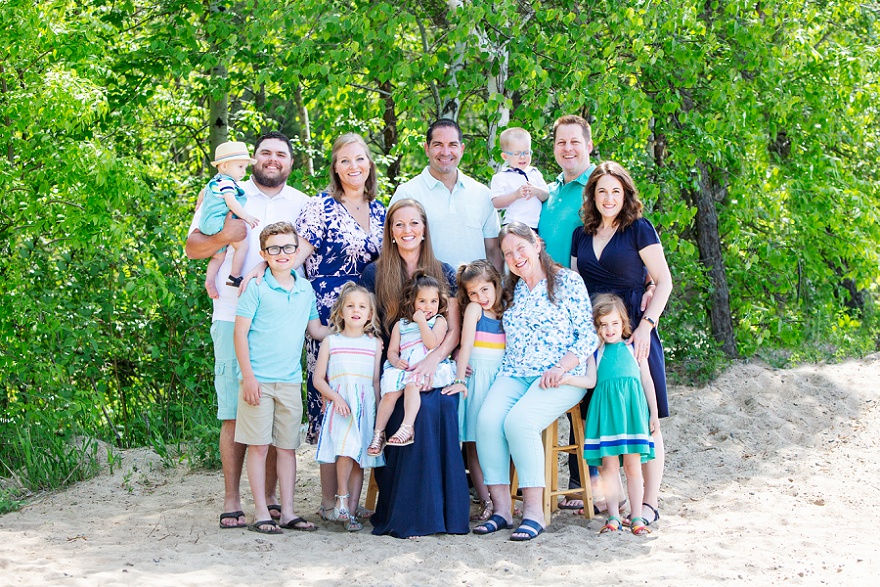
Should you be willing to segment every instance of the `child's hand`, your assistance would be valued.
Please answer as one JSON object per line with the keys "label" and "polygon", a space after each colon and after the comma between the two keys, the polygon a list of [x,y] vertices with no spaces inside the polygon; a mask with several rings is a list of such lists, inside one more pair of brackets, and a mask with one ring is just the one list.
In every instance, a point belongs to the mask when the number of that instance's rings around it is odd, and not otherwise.
{"label": "child's hand", "polygon": [[408,361],[402,359],[402,358],[397,361],[397,363],[395,366],[399,369],[403,370],[407,370],[409,367],[409,365]]}
{"label": "child's hand", "polygon": [[350,408],[343,398],[340,396],[339,398],[333,401],[333,405],[335,412],[339,415],[344,417],[348,417],[351,413]]}
{"label": "child's hand", "polygon": [[447,386],[442,389],[441,393],[445,395],[453,395],[459,393],[461,393],[463,397],[467,397],[467,388],[464,384],[460,383],[454,383],[448,386]]}
{"label": "child's hand", "polygon": [[259,406],[261,395],[260,385],[254,377],[249,377],[251,378],[244,379],[242,383],[242,397],[246,403],[252,406]]}
{"label": "child's hand", "polygon": [[652,435],[660,431],[660,423],[659,419],[657,415],[651,415],[649,423],[649,428]]}
{"label": "child's hand", "polygon": [[242,219],[252,228],[257,228],[255,227],[259,224],[259,220],[257,217],[248,215]]}
{"label": "child's hand", "polygon": [[559,385],[570,385],[573,378],[573,376],[567,372],[560,378],[559,383]]}
{"label": "child's hand", "polygon": [[534,195],[531,184],[527,183],[520,187],[523,198],[527,200],[531,199]]}
{"label": "child's hand", "polygon": [[413,322],[419,323],[420,324],[428,321],[424,312],[420,310],[416,310],[413,315]]}

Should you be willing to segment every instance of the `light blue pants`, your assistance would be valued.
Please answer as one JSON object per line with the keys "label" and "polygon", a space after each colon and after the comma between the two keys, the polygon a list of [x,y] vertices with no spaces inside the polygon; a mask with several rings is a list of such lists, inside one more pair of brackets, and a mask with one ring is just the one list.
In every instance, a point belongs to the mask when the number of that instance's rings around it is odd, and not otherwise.
{"label": "light blue pants", "polygon": [[541,435],[544,429],[584,397],[586,389],[567,385],[556,388],[540,389],[540,377],[519,377],[499,376],[491,386],[478,417],[476,440],[479,459],[486,485],[506,485],[510,483],[510,457],[516,466],[519,487],[545,487],[544,452]]}

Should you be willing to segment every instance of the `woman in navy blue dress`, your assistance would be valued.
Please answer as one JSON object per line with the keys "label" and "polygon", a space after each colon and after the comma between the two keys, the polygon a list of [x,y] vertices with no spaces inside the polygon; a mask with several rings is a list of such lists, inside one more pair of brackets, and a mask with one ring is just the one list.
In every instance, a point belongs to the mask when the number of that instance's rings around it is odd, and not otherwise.
{"label": "woman in navy blue dress", "polygon": [[[571,267],[580,273],[591,296],[601,293],[614,293],[624,299],[633,329],[632,340],[638,362],[647,360],[656,391],[659,418],[669,416],[663,350],[657,331],[658,322],[672,290],[671,274],[658,236],[652,224],[642,216],[642,207],[634,182],[626,170],[619,164],[610,161],[600,164],[591,174],[584,191],[581,213],[584,225],[575,229],[572,237]],[[659,519],[658,499],[665,461],[662,434],[658,431],[654,436],[656,458],[644,465],[645,487],[643,517],[650,523]]]}
{"label": "woman in navy blue dress", "polygon": [[[373,469],[379,489],[376,511],[371,519],[374,534],[403,538],[439,533],[468,534],[470,500],[459,440],[458,411],[459,395],[443,395],[440,389],[429,386],[421,394],[421,407],[414,425],[415,444],[400,447],[385,446],[386,466]],[[403,198],[389,207],[380,259],[364,270],[362,284],[376,294],[380,318],[385,334],[384,349],[388,349],[388,336],[399,315],[401,292],[406,281],[417,271],[424,271],[449,286],[448,331],[442,344],[411,369],[418,374],[433,375],[438,361],[449,354],[458,343],[460,324],[458,305],[454,297],[456,286],[454,269],[434,257],[424,208],[415,200]],[[388,424],[388,429],[396,429],[403,420],[403,402],[398,402]]]}

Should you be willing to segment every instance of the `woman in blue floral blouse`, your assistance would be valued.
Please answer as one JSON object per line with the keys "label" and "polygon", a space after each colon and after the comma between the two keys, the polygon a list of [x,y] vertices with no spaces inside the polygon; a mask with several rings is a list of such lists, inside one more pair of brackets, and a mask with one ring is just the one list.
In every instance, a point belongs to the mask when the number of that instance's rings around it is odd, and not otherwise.
{"label": "woman in blue floral blouse", "polygon": [[542,430],[584,397],[585,389],[559,383],[566,374],[584,375],[586,359],[599,345],[593,324],[591,305],[584,283],[578,274],[553,262],[545,250],[541,239],[525,224],[514,222],[503,227],[499,235],[502,250],[510,275],[504,286],[513,294],[513,305],[504,313],[503,324],[507,344],[502,364],[478,417],[477,434],[477,449],[496,514],[472,530],[477,534],[488,534],[509,527],[512,523],[509,469],[510,457],[514,461],[523,495],[523,522],[511,535],[511,540],[520,541],[531,540],[543,531],[544,454],[541,437]]}
{"label": "woman in blue floral blouse", "polygon": [[[344,284],[350,281],[359,282],[365,266],[378,258],[381,249],[386,211],[384,206],[376,200],[377,184],[377,172],[368,147],[360,135],[348,133],[339,137],[332,146],[329,185],[326,191],[309,200],[302,209],[295,225],[300,238],[300,250],[297,257],[298,262],[305,259],[305,272],[315,291],[321,323],[327,325],[332,306]],[[307,336],[306,343],[308,359],[307,404],[309,426],[305,441],[313,444],[317,442],[322,420],[322,401],[320,393],[313,387],[312,376],[320,344]],[[322,515],[335,504],[336,482],[335,465],[321,465],[322,495]]]}

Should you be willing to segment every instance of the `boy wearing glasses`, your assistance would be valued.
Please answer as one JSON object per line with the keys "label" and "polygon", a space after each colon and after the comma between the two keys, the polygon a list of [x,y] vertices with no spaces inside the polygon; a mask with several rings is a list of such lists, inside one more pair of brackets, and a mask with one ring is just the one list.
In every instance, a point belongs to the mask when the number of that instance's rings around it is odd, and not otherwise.
{"label": "boy wearing glasses", "polygon": [[[301,372],[300,361],[306,329],[315,340],[322,340],[329,330],[320,323],[314,290],[306,279],[296,274],[294,265],[299,239],[291,222],[278,222],[265,227],[260,235],[260,255],[269,264],[259,285],[253,282],[242,294],[237,305],[234,332],[234,345],[242,376],[240,387],[234,442],[248,445],[246,465],[255,508],[254,522],[247,529],[271,535],[281,533],[280,527],[292,530],[311,531],[317,527],[294,514],[293,497],[296,475],[296,448],[300,445],[299,432],[302,419]],[[266,500],[266,458],[270,443],[275,446],[277,454],[277,471],[281,496],[281,518],[277,522],[271,517]]]}
{"label": "boy wearing glasses", "polygon": [[495,208],[504,211],[502,225],[517,221],[523,222],[537,232],[543,202],[547,200],[549,194],[548,187],[539,170],[531,166],[531,136],[524,128],[512,127],[502,132],[499,138],[503,158],[506,164],[500,171],[493,176],[490,187],[492,202]]}

